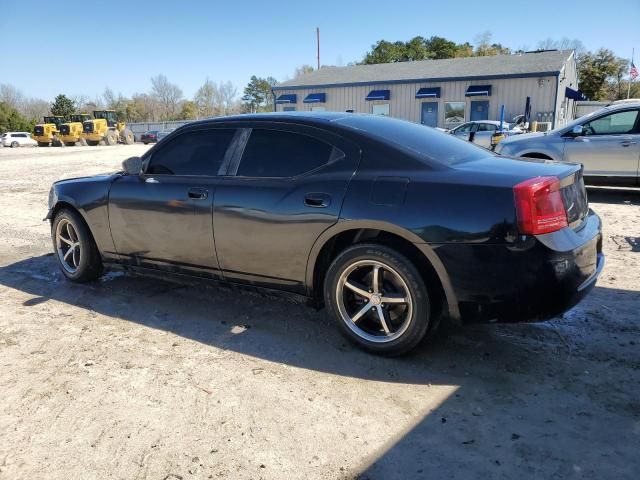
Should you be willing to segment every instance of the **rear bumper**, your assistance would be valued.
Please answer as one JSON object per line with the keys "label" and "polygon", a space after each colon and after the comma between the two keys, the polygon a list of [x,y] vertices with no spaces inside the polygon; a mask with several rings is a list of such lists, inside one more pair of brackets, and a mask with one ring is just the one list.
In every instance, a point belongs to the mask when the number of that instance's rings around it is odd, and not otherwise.
{"label": "rear bumper", "polygon": [[568,228],[544,236],[530,237],[516,245],[442,245],[436,249],[448,273],[459,306],[462,322],[489,321],[514,322],[544,320],[562,314],[577,304],[593,289],[605,263],[602,247],[601,222],[595,213],[591,212],[578,231]]}

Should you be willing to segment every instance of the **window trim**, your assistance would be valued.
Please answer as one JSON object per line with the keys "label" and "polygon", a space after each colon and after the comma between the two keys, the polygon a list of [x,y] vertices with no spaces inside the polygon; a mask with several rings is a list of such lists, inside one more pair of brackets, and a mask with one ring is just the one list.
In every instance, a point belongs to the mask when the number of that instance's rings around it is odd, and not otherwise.
{"label": "window trim", "polygon": [[[166,138],[171,137],[171,138],[155,145],[143,160],[143,166],[141,176],[146,178],[150,177],[191,178],[216,178],[228,176],[228,172],[229,166],[233,159],[233,155],[230,154],[237,140],[238,132],[242,129],[231,125],[207,125],[205,126],[185,129],[184,131],[177,130],[169,134]],[[193,174],[185,175],[149,173],[148,170],[154,156],[165,149],[178,138],[184,135],[192,133],[213,130],[236,130],[232,139],[224,154],[223,161],[220,166],[216,175],[201,175]]]}
{"label": "window trim", "polygon": [[[244,139],[243,143],[237,149],[234,153],[236,157],[231,163],[226,177],[233,177],[238,179],[257,180],[263,179],[278,180],[294,180],[314,174],[320,170],[336,163],[346,157],[346,153],[334,143],[302,131],[297,130],[293,124],[278,124],[271,123],[262,125],[259,124],[252,127],[243,129],[249,132]],[[332,148],[331,154],[328,162],[313,169],[303,173],[296,175],[284,177],[276,176],[243,176],[237,175],[245,149],[251,137],[253,130],[267,130],[283,132],[306,136],[326,144]],[[317,129],[323,133],[325,131]]]}

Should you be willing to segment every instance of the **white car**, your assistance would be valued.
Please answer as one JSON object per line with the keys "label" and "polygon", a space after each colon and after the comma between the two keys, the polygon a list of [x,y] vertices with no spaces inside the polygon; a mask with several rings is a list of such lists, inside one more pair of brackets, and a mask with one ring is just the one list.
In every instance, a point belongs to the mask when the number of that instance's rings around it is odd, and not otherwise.
{"label": "white car", "polygon": [[[468,140],[473,132],[473,143],[484,147],[488,149],[491,148],[491,137],[500,127],[500,121],[484,120],[479,121],[471,121],[458,126],[450,130],[449,133],[458,137]],[[522,130],[505,122],[503,124],[503,130],[509,135],[514,135],[522,133]]]}
{"label": "white car", "polygon": [[14,148],[22,146],[36,146],[37,142],[31,138],[31,134],[27,132],[8,132],[3,134],[0,138],[0,143],[5,147],[10,147]]}

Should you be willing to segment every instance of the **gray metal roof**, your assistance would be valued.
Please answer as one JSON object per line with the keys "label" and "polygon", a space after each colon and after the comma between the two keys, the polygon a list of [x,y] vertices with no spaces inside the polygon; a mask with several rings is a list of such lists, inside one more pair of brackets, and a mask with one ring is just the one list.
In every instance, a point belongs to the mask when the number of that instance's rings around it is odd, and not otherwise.
{"label": "gray metal roof", "polygon": [[420,81],[494,78],[557,74],[574,51],[546,51],[542,52],[520,54],[418,61],[342,67],[324,67],[319,70],[306,74],[296,79],[283,82],[274,87],[274,90],[311,87],[322,87],[361,84],[390,83]]}

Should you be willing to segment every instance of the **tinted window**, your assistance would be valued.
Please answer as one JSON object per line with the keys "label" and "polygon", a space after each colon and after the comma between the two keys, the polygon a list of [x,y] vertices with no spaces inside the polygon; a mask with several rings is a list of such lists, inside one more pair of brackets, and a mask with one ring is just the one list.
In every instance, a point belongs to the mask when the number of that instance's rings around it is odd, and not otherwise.
{"label": "tinted window", "polygon": [[237,172],[237,176],[262,177],[291,177],[308,172],[328,163],[331,158],[333,147],[310,136],[289,132],[274,130],[254,129],[247,143]]}
{"label": "tinted window", "polygon": [[479,125],[478,123],[478,127],[477,131],[485,131],[494,132],[496,129],[497,131],[497,126],[492,124],[484,123],[480,123]]}
{"label": "tinted window", "polygon": [[355,129],[393,144],[406,152],[440,163],[449,165],[482,158],[492,155],[487,150],[474,145],[470,142],[464,142],[454,136],[416,123],[380,116],[366,116],[355,115],[342,117],[334,122]]}
{"label": "tinted window", "polygon": [[620,134],[632,133],[639,113],[637,110],[636,110],[613,113],[594,120],[584,125],[585,133],[587,135]]}
{"label": "tinted window", "polygon": [[185,133],[167,141],[159,151],[153,153],[146,173],[151,174],[178,175],[194,175],[213,176],[217,175],[224,160],[225,154],[233,138],[235,130],[231,129],[210,129]]}
{"label": "tinted window", "polygon": [[471,132],[472,129],[474,124],[470,123],[468,123],[455,128],[454,131],[456,133],[467,133]]}

